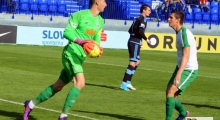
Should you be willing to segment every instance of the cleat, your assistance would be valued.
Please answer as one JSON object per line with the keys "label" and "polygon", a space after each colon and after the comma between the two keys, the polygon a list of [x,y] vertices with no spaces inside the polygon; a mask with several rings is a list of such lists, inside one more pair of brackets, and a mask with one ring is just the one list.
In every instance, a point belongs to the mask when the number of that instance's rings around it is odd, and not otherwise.
{"label": "cleat", "polygon": [[124,90],[125,91],[129,91],[128,87],[127,89],[127,84],[124,82],[123,81],[120,85],[120,89]]}
{"label": "cleat", "polygon": [[187,111],[185,116],[179,115],[177,119],[176,117],[176,120],[184,120],[184,118],[189,116],[191,114],[189,113],[191,112]]}
{"label": "cleat", "polygon": [[32,110],[29,106],[30,105],[28,105],[30,101],[28,100],[27,99],[24,103],[25,110],[23,114],[23,120],[28,120],[28,117],[30,113]]}
{"label": "cleat", "polygon": [[137,89],[133,87],[130,81],[127,81],[127,88],[129,88],[131,90],[135,90]]}
{"label": "cleat", "polygon": [[59,117],[58,120],[67,120],[67,117],[62,117],[64,118]]}

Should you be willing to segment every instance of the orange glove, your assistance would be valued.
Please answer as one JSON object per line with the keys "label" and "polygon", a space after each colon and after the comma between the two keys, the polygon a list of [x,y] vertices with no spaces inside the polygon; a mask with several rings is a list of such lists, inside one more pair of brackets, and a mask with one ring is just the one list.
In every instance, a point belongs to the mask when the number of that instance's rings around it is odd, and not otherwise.
{"label": "orange glove", "polygon": [[97,58],[102,56],[102,55],[104,51],[105,50],[101,47],[99,47],[100,49],[100,53],[98,57],[97,55]]}
{"label": "orange glove", "polygon": [[[98,43],[93,40],[88,40],[91,41],[84,44],[83,44],[82,48],[83,47],[85,54],[91,53],[89,52],[94,49],[94,44],[99,47],[100,51],[100,54],[104,53],[103,52],[103,48],[100,47]],[[100,55],[99,54],[99,56],[100,56]]]}
{"label": "orange glove", "polygon": [[97,58],[102,56],[102,55],[104,51],[105,50],[101,47],[100,46],[96,41],[91,40],[91,44],[92,43],[96,44],[99,48],[100,49],[100,53],[98,57],[97,55]]}

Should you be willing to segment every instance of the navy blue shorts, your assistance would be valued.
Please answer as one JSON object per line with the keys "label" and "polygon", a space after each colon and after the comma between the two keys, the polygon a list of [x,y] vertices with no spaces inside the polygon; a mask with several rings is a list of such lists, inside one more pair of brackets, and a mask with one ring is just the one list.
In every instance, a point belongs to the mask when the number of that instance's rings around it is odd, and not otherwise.
{"label": "navy blue shorts", "polygon": [[140,55],[139,57],[140,51],[140,44],[138,44],[131,42],[128,41],[128,45],[127,43],[129,53],[130,61],[138,62],[136,61],[140,60]]}

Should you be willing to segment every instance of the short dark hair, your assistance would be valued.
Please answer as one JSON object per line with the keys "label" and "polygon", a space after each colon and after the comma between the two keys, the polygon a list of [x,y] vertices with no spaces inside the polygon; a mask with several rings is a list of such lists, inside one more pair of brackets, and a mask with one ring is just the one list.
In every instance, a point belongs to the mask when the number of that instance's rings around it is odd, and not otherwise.
{"label": "short dark hair", "polygon": [[180,23],[182,26],[185,18],[185,14],[181,11],[174,10],[170,13],[172,14],[172,13],[176,14],[173,16],[177,19],[180,19]]}
{"label": "short dark hair", "polygon": [[90,0],[89,3],[90,8],[94,3],[95,5],[96,0]]}
{"label": "short dark hair", "polygon": [[144,12],[142,11],[148,8],[150,9],[150,6],[147,4],[143,4],[140,8],[140,13]]}

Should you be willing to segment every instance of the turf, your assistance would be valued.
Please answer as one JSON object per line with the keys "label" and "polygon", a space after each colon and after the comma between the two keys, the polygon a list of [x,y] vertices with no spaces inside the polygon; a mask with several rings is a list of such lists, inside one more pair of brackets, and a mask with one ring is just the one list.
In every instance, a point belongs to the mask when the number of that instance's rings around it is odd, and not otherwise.
{"label": "turf", "polygon": [[[87,58],[83,65],[86,79],[86,86],[82,91],[77,101],[70,111],[69,119],[80,120],[96,119],[105,120],[115,120],[119,119],[130,120],[163,120],[165,116],[165,91],[167,83],[176,65],[176,52],[148,51],[141,51],[141,63],[133,78],[132,83],[138,89],[135,91],[126,92],[119,89],[119,85],[122,79],[128,63],[128,54],[126,50],[105,49],[102,57],[98,59],[92,58]],[[21,104],[27,99],[33,99],[46,87],[54,83],[57,79],[62,68],[61,57],[63,47],[38,46],[12,45],[0,44],[0,120],[21,120],[24,108]],[[191,116],[198,117],[214,117],[215,120],[219,120],[220,116],[219,112],[220,108],[219,94],[220,74],[219,75],[220,67],[220,55],[218,54],[198,53],[199,69],[199,75],[195,81],[191,84],[179,99],[181,100],[185,108],[191,111]],[[31,113],[30,120],[55,120],[60,115],[57,112],[61,111],[66,95],[73,85],[71,82],[63,90],[47,101],[38,106],[58,111],[41,110],[37,108]],[[178,113],[174,112],[173,118],[177,117]]]}

